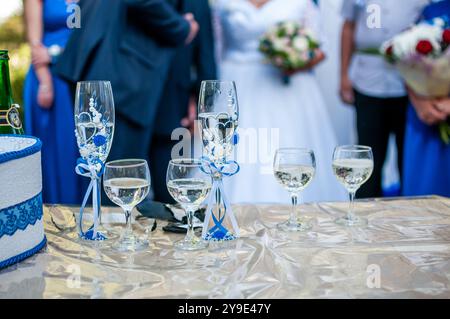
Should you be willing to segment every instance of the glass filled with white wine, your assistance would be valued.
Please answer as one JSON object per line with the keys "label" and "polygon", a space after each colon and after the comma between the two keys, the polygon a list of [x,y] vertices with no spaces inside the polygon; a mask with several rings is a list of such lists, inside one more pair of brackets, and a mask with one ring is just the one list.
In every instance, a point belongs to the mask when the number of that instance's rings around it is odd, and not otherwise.
{"label": "glass filled with white wine", "polygon": [[212,177],[206,173],[203,168],[205,164],[203,161],[195,159],[174,159],[169,162],[166,180],[168,190],[171,196],[182,206],[186,213],[188,225],[187,233],[185,238],[175,243],[177,249],[190,251],[203,249],[207,247],[207,243],[195,235],[193,222],[194,213],[205,200],[208,196],[211,190],[212,184]]}
{"label": "glass filled with white wine", "polygon": [[353,208],[354,198],[357,191],[372,175],[374,164],[372,149],[367,146],[350,145],[346,146],[340,146],[335,149],[333,156],[333,163],[332,165],[334,174],[340,183],[346,188],[349,193],[350,200],[348,213],[345,217],[339,218],[335,221],[339,224],[347,226],[362,226],[367,225],[367,220],[363,218],[357,217],[354,213]]}
{"label": "glass filled with white wine", "polygon": [[282,223],[278,224],[278,228],[284,231],[292,232],[305,231],[310,229],[311,225],[309,221],[299,216],[298,209],[298,201],[300,193],[309,185],[315,176],[316,164],[314,152],[311,150],[300,148],[284,148],[276,151],[273,168],[276,180],[289,192],[291,196],[292,206],[289,220]]}
{"label": "glass filled with white wine", "polygon": [[121,235],[118,241],[112,246],[120,251],[138,251],[144,249],[149,245],[147,239],[141,239],[133,233],[132,226],[131,214],[134,207],[143,201],[149,192],[151,182],[149,168],[146,160],[134,159],[121,160],[113,161],[106,164],[105,168],[103,184],[105,192],[111,201],[121,207],[124,211],[126,219],[126,226]]}

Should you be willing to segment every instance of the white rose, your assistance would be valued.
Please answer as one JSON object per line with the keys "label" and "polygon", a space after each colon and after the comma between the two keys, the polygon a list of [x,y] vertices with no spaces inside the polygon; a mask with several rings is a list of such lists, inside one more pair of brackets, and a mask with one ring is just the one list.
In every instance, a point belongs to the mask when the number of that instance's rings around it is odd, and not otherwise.
{"label": "white rose", "polygon": [[283,38],[277,38],[273,40],[273,46],[275,50],[280,51],[284,51],[285,49],[285,42]]}
{"label": "white rose", "polygon": [[286,24],[285,22],[285,26],[284,24],[287,34],[292,35],[294,34],[296,28],[296,24],[293,22],[287,22]]}
{"label": "white rose", "polygon": [[297,50],[301,52],[307,51],[309,48],[309,43],[307,39],[303,37],[298,37],[294,39],[293,43],[293,47]]}

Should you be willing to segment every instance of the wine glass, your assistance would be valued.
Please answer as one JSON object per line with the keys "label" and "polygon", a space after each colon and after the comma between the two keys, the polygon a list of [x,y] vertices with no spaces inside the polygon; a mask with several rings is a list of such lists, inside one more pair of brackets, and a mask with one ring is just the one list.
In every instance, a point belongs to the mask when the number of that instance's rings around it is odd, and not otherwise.
{"label": "wine glass", "polygon": [[102,227],[101,220],[100,177],[103,165],[107,158],[112,144],[114,132],[115,114],[113,94],[110,81],[84,81],[77,83],[74,112],[75,124],[75,133],[80,155],[89,167],[93,168],[98,175],[92,176],[94,185],[93,190],[93,207],[99,211],[94,211],[94,233],[98,232],[98,238],[105,238],[108,231]]}
{"label": "wine glass", "polygon": [[175,243],[177,249],[190,251],[203,249],[207,247],[207,243],[195,235],[193,224],[194,213],[202,202],[207,198],[212,187],[211,178],[203,169],[204,162],[196,159],[176,159],[170,161],[167,170],[167,187],[170,194],[184,209],[187,217],[188,227],[186,237],[182,240]]}
{"label": "wine glass", "polygon": [[298,216],[298,200],[300,192],[304,190],[311,182],[314,176],[315,176],[316,164],[314,152],[311,150],[300,148],[284,148],[277,150],[275,155],[273,168],[276,180],[291,194],[292,206],[289,220],[278,225],[278,228],[284,231],[292,232],[305,231],[311,229],[311,224],[306,220]]}
{"label": "wine glass", "polygon": [[239,111],[236,87],[234,81],[228,81],[208,80],[201,83],[198,107],[198,115],[202,137],[205,155],[212,161],[216,163],[221,163],[225,162],[227,157],[231,154],[235,141],[237,126],[238,128]]}
{"label": "wine glass", "polygon": [[134,159],[124,159],[110,162],[106,164],[103,180],[105,193],[111,201],[121,207],[124,211],[126,219],[126,226],[118,240],[113,247],[120,251],[136,251],[144,249],[148,244],[147,240],[143,240],[134,234],[132,228],[131,213],[134,207],[143,201],[148,194],[150,189],[150,174],[148,165],[146,160]]}
{"label": "wine glass", "polygon": [[354,198],[357,191],[372,175],[374,164],[372,149],[367,146],[349,145],[347,146],[340,146],[335,149],[333,156],[333,163],[332,165],[334,174],[340,183],[346,188],[349,193],[350,201],[347,216],[338,219],[335,221],[339,224],[347,226],[362,226],[367,225],[367,220],[354,215],[353,208]]}

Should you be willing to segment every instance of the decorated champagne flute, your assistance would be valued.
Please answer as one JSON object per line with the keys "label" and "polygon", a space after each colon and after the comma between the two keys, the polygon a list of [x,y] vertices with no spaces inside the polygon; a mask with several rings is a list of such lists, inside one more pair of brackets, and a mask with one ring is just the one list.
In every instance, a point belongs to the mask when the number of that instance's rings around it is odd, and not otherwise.
{"label": "decorated champagne flute", "polygon": [[[101,198],[100,191],[101,175],[103,174],[104,164],[107,158],[113,141],[115,117],[114,102],[112,89],[109,81],[84,81],[77,84],[74,112],[75,120],[75,134],[81,158],[78,160],[76,171],[78,174],[90,178],[91,182],[82,204],[80,211],[79,223],[79,233],[81,238],[89,240],[103,240],[107,238],[107,233],[105,229],[101,227]],[[87,231],[83,231],[83,211],[92,190],[93,210],[94,219],[93,224]]]}
{"label": "decorated champagne flute", "polygon": [[122,208],[125,214],[126,220],[126,226],[121,235],[118,241],[114,243],[113,248],[122,251],[138,251],[144,249],[148,246],[148,241],[140,238],[133,233],[132,226],[132,211],[134,207],[143,201],[149,192],[151,182],[149,168],[146,160],[134,159],[124,159],[110,162],[106,164],[103,179],[103,184],[105,192],[111,201]]}
{"label": "decorated champagne flute", "polygon": [[204,170],[204,161],[193,159],[176,159],[170,161],[167,170],[167,187],[170,194],[184,209],[187,217],[188,227],[186,237],[182,240],[175,243],[176,249],[192,251],[207,248],[207,243],[195,235],[193,221],[194,214],[200,205],[208,196],[212,187],[211,178]]}
{"label": "decorated champagne flute", "polygon": [[347,146],[340,146],[335,149],[333,156],[333,161],[332,165],[334,174],[339,182],[346,188],[349,193],[350,200],[347,215],[336,220],[338,224],[351,227],[354,226],[362,226],[367,225],[367,220],[359,217],[354,214],[354,198],[357,191],[372,175],[374,164],[372,149],[367,146],[349,145]]}
{"label": "decorated champagne flute", "polygon": [[311,182],[315,176],[316,164],[314,152],[311,150],[300,148],[283,148],[276,151],[273,167],[275,177],[278,182],[290,193],[292,205],[289,219],[282,223],[278,224],[278,228],[283,231],[292,232],[308,231],[311,227],[310,222],[299,216],[298,209],[298,203],[299,195]]}

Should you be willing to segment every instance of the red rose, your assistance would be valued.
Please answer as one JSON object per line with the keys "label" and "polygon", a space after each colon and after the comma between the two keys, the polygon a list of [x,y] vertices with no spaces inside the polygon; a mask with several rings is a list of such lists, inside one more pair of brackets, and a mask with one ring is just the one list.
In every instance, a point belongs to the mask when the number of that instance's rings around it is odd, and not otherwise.
{"label": "red rose", "polygon": [[390,45],[386,50],[386,55],[388,56],[392,56],[393,54],[393,45]]}
{"label": "red rose", "polygon": [[416,47],[416,51],[421,54],[426,55],[427,55],[433,52],[433,47],[430,41],[426,40],[420,40]]}
{"label": "red rose", "polygon": [[444,29],[443,36],[443,42],[446,44],[450,44],[450,29],[446,29],[445,31]]}

